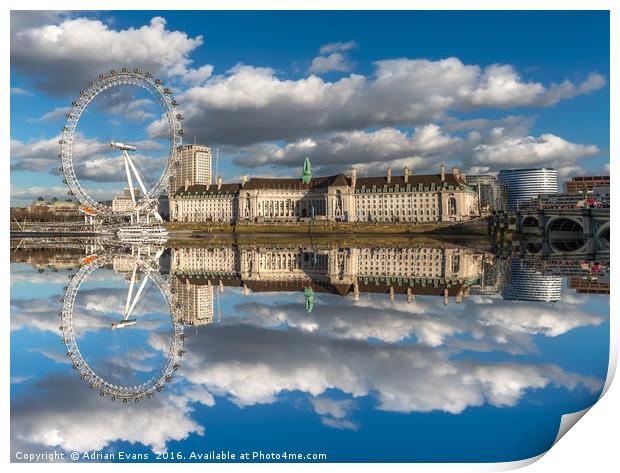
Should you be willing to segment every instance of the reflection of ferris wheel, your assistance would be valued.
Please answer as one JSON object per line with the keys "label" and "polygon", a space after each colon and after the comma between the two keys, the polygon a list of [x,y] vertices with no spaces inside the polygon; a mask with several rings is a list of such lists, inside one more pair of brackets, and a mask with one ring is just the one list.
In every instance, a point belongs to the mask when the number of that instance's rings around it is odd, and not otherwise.
{"label": "reflection of ferris wheel", "polygon": [[[67,121],[62,130],[60,158],[62,162],[62,171],[64,175],[64,180],[71,192],[83,205],[82,210],[88,215],[105,217],[131,215],[140,211],[154,211],[159,197],[166,191],[173,166],[177,164],[177,149],[181,146],[183,131],[180,122],[183,117],[176,109],[178,103],[173,99],[171,90],[163,86],[162,80],[154,79],[150,73],[143,73],[138,69],[131,70],[124,68],[120,70],[113,70],[108,74],[101,74],[98,80],[90,82],[88,88],[80,92],[80,96],[72,103],[72,108],[67,114]],[[80,183],[75,171],[74,142],[77,126],[81,116],[93,101],[104,92],[114,88],[122,88],[126,86],[136,86],[145,89],[161,106],[167,124],[169,144],[168,158],[161,174],[153,185],[146,184],[130,154],[138,149],[130,143],[122,143],[115,140],[110,140],[110,147],[118,150],[123,161],[129,190],[133,206],[128,210],[113,210],[111,206],[102,203],[89,194]]]}
{"label": "reflection of ferris wheel", "polygon": [[[76,296],[82,284],[92,272],[111,263],[111,258],[93,256],[83,260],[86,264],[72,277],[62,300],[63,306],[60,314],[61,322],[62,342],[66,345],[67,355],[76,370],[80,373],[80,378],[89,383],[91,389],[98,390],[101,396],[108,396],[114,401],[118,400],[125,403],[131,400],[138,402],[146,398],[151,398],[155,393],[164,390],[165,384],[173,380],[173,374],[179,367],[178,358],[183,356],[182,344],[185,337],[183,333],[183,325],[179,322],[171,303],[169,285],[156,268],[150,266],[140,259],[136,259],[122,319],[112,325],[108,330],[121,330],[138,323],[137,319],[132,317],[133,311],[148,280],[152,281],[164,297],[170,312],[172,329],[170,343],[167,350],[163,364],[145,381],[137,385],[127,386],[120,385],[107,380],[95,372],[84,357],[79,348],[74,327],[74,312]],[[134,284],[137,280],[137,272],[143,273],[142,281],[134,295]]]}

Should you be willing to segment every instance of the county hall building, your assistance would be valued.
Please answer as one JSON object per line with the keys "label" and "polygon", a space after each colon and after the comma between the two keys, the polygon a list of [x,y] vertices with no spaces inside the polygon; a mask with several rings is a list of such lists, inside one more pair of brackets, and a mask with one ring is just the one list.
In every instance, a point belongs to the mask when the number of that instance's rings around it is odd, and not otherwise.
{"label": "county hall building", "polygon": [[445,165],[441,165],[439,174],[421,175],[411,173],[405,166],[403,175],[393,175],[390,167],[385,176],[371,177],[358,177],[354,167],[349,176],[342,174],[323,177],[312,177],[310,162],[306,157],[301,178],[248,178],[244,176],[240,184],[222,184],[220,179],[216,185],[186,185],[176,190],[170,197],[171,220],[183,222],[274,223],[291,223],[310,220],[340,222],[426,223],[439,222],[462,222],[479,216],[479,197],[477,191],[467,185],[465,176],[455,166],[450,174],[445,172]]}

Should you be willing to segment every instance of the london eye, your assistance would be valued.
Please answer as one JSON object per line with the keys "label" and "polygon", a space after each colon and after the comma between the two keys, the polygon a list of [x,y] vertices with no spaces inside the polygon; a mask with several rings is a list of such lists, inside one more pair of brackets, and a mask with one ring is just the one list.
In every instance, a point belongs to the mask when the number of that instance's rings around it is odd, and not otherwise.
{"label": "london eye", "polygon": [[[122,68],[100,76],[89,84],[72,103],[59,141],[61,146],[59,157],[62,165],[60,169],[70,193],[82,204],[81,209],[86,215],[103,218],[153,214],[160,219],[156,209],[159,197],[166,192],[171,174],[177,164],[177,149],[181,146],[183,131],[181,124],[182,116],[177,110],[178,104],[172,95],[172,90],[150,74],[139,69]],[[110,197],[124,191],[128,205],[113,206]]]}
{"label": "london eye", "polygon": [[[63,298],[60,316],[60,329],[67,357],[81,379],[101,396],[125,403],[132,401],[139,402],[163,390],[180,367],[179,360],[184,353],[182,347],[184,338],[182,325],[171,302],[170,285],[157,267],[144,258],[127,255],[120,261],[117,255],[91,255],[82,261],[83,265],[75,275],[71,276]],[[123,276],[121,283],[113,284],[113,276]],[[156,296],[148,301],[146,295],[149,291]],[[106,272],[101,278],[94,277],[97,273]],[[92,279],[95,285],[88,283]]]}

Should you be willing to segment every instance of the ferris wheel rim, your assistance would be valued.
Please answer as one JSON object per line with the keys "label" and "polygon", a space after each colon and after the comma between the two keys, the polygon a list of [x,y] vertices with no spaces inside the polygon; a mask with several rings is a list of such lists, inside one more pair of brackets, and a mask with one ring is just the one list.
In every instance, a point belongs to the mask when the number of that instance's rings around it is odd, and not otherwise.
{"label": "ferris wheel rim", "polygon": [[161,276],[155,271],[150,270],[144,265],[140,266],[147,272],[164,297],[169,308],[172,327],[172,333],[170,345],[164,362],[148,380],[142,383],[131,386],[123,386],[109,382],[95,372],[88,363],[80,351],[73,327],[73,315],[75,299],[82,284],[92,272],[111,262],[109,258],[101,257],[81,267],[79,271],[73,276],[63,298],[63,307],[60,313],[62,340],[67,348],[67,357],[71,360],[73,367],[80,372],[80,378],[89,382],[91,389],[98,389],[101,395],[108,396],[113,400],[119,400],[126,403],[130,400],[139,401],[143,399],[152,397],[155,393],[163,390],[165,385],[171,381],[173,373],[179,366],[177,359],[182,352],[183,336],[183,326],[179,321],[171,301],[171,296]]}
{"label": "ferris wheel rim", "polygon": [[[150,73],[143,73],[138,69],[131,70],[124,68],[119,71],[113,70],[108,74],[101,74],[98,80],[90,82],[88,88],[80,92],[78,99],[72,102],[71,110],[66,114],[67,120],[63,128],[60,140],[61,150],[59,155],[65,182],[69,188],[69,193],[77,198],[82,206],[94,211],[99,215],[117,217],[131,215],[137,211],[148,210],[157,205],[158,198],[165,193],[168,188],[170,175],[179,158],[177,152],[182,144],[182,136],[184,132],[180,122],[182,117],[176,108],[178,104],[172,96],[172,92],[169,88],[165,88],[161,80],[153,78]],[[142,87],[155,96],[163,107],[168,127],[168,134],[170,145],[165,167],[156,182],[148,192],[137,200],[134,208],[126,211],[115,211],[109,206],[100,202],[94,198],[81,186],[73,164],[73,144],[78,123],[83,113],[90,104],[94,100],[103,92],[111,88],[124,85],[132,85]]]}

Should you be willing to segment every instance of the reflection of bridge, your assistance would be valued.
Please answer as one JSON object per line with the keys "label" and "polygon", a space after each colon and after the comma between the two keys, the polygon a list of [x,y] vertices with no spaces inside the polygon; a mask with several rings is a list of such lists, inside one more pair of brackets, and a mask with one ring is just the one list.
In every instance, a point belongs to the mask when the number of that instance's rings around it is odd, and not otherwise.
{"label": "reflection of bridge", "polygon": [[47,233],[60,234],[93,234],[98,233],[101,229],[99,224],[86,221],[43,222],[22,222],[14,221],[11,225],[11,231],[15,234],[35,234],[39,233],[43,234]]}
{"label": "reflection of bridge", "polygon": [[519,232],[521,247],[526,254],[539,254],[553,256],[587,256],[596,258],[602,255],[609,255],[610,247],[610,227],[609,208],[576,208],[572,209],[544,209],[519,211],[514,217],[514,229]]}

